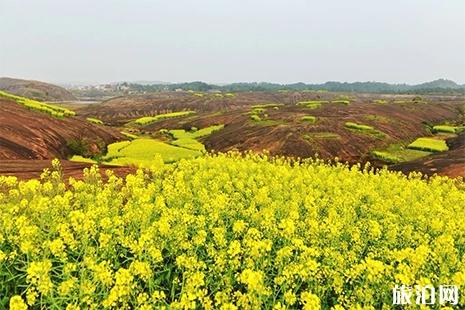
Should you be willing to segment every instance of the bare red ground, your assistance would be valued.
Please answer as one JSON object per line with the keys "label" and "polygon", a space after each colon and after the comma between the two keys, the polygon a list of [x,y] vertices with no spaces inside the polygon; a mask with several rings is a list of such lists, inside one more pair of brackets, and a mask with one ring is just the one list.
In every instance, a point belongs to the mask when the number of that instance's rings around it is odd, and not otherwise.
{"label": "bare red ground", "polygon": [[[51,160],[0,160],[0,175],[9,176],[15,176],[23,180],[41,177],[40,176],[44,169],[51,168]],[[73,162],[62,159],[61,163],[65,180],[71,177],[78,179],[81,179],[83,175],[83,169],[90,167],[92,164]],[[105,177],[105,170],[112,170],[117,175],[123,177],[128,174],[134,172],[136,168],[126,167],[117,167],[105,165],[99,165],[100,171],[103,177]]]}
{"label": "bare red ground", "polygon": [[[217,115],[213,114],[203,114],[185,119],[175,119],[167,120],[143,127],[144,132],[155,132],[163,128],[195,127],[200,128],[220,123],[225,124],[225,128],[205,138],[203,142],[209,150],[222,151],[236,150],[243,151],[251,150],[256,151],[268,150],[275,155],[282,155],[306,158],[316,154],[325,159],[332,159],[337,157],[341,160],[353,163],[362,161],[372,160],[370,154],[373,149],[382,149],[393,143],[410,142],[419,137],[431,135],[426,129],[426,124],[439,124],[447,120],[454,120],[458,119],[457,110],[458,103],[449,103],[407,104],[405,105],[393,104],[380,105],[361,101],[352,103],[348,106],[337,104],[325,104],[320,108],[312,110],[294,105],[287,105],[275,110],[267,109],[268,116],[264,122],[253,122],[248,114],[250,107],[237,109]],[[372,126],[387,135],[383,138],[360,132],[350,130],[345,127],[345,122],[353,122]],[[311,137],[316,133],[332,133],[337,135],[338,139],[324,139]],[[312,125],[301,120],[304,115],[312,115],[317,117],[317,122]]]}
{"label": "bare red ground", "polygon": [[123,139],[122,135],[117,131],[111,128],[95,125],[74,117],[61,119],[54,118],[46,114],[30,110],[12,101],[0,99],[0,160],[25,159],[49,159],[58,158],[65,159],[72,153],[68,145],[70,141],[84,139],[89,142],[89,147],[98,153],[100,146],[107,144]]}
{"label": "bare red ground", "polygon": [[460,135],[450,143],[450,150],[445,152],[434,154],[430,156],[413,161],[407,162],[392,166],[391,169],[400,171],[407,173],[417,171],[427,175],[439,174],[440,175],[452,177],[461,177],[465,179],[465,133]]}

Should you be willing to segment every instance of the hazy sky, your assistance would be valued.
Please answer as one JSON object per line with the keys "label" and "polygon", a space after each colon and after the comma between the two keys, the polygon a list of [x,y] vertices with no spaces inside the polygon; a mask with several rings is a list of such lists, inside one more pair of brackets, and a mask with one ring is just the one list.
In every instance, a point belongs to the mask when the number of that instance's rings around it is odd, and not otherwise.
{"label": "hazy sky", "polygon": [[0,0],[0,75],[57,82],[103,82],[127,80],[232,82],[237,81],[303,82],[346,81],[379,81],[416,83],[443,77],[465,84],[465,0],[225,0],[31,0]]}

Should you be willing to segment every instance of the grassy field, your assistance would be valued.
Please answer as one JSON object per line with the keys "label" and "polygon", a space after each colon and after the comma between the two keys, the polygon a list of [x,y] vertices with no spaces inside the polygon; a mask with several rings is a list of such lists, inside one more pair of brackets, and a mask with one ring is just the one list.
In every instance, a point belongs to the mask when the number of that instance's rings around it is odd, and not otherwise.
{"label": "grassy field", "polygon": [[420,150],[416,150],[407,148],[399,144],[395,144],[390,146],[386,149],[381,151],[374,151],[373,154],[376,158],[384,160],[391,163],[396,163],[414,160],[423,157],[427,156],[431,154],[431,152]]}
{"label": "grassy field", "polygon": [[182,129],[169,130],[168,132],[173,138],[175,140],[170,143],[172,144],[181,147],[193,150],[205,152],[205,148],[203,144],[196,139],[209,135],[215,131],[221,130],[225,125],[216,125],[193,131],[186,131]]}
{"label": "grassy field", "polygon": [[61,118],[66,117],[75,116],[75,112],[65,108],[54,105],[41,102],[31,99],[23,97],[10,94],[6,92],[0,91],[0,97],[1,97],[13,100],[29,109],[41,112],[46,113],[54,117]]}
{"label": "grassy field", "polygon": [[412,149],[425,151],[432,152],[441,152],[446,151],[449,149],[445,141],[443,140],[431,138],[419,138],[415,140],[415,141],[408,145],[408,148]]}
{"label": "grassy field", "polygon": [[431,155],[431,152],[420,150],[410,149],[400,144],[394,144],[383,150],[376,150],[371,153],[376,158],[384,161],[388,163],[397,163],[409,161],[413,160],[430,155]]}
{"label": "grassy field", "polygon": [[[115,165],[132,165],[144,167],[149,167],[153,164],[158,162],[160,158],[165,162],[174,162],[182,159],[195,157],[200,155],[205,152],[205,148],[203,144],[196,139],[209,135],[213,132],[222,129],[225,125],[216,125],[198,130],[188,131],[181,129],[165,131],[173,138],[171,144],[148,138],[141,138],[131,133],[121,132],[132,141],[123,141],[110,144],[107,148],[107,154],[101,158],[102,162]],[[75,155],[69,160],[81,162],[96,163],[96,160]]]}
{"label": "grassy field", "polygon": [[192,158],[201,155],[201,152],[171,145],[161,141],[147,138],[139,138],[131,141],[126,141],[114,143],[108,146],[108,152],[102,160],[111,164],[143,166],[148,167],[160,158],[165,162],[172,162],[187,158]]}
{"label": "grassy field", "polygon": [[[202,157],[169,165],[161,163],[152,169],[138,172],[123,179],[110,174],[104,182],[95,168],[86,170],[83,180],[62,181],[59,162],[40,178],[21,183],[12,177],[0,177],[0,308],[21,309],[88,309],[207,309],[391,309],[393,284],[412,285],[428,283],[436,287],[447,282],[464,287],[463,252],[465,245],[465,194],[463,182],[437,177],[428,180],[386,171],[377,173],[357,167],[331,166],[319,161],[301,163],[252,155],[220,155]],[[139,141],[150,148],[153,142],[140,139],[130,143],[118,151],[123,152]],[[463,310],[465,301],[461,299],[458,307]]]}
{"label": "grassy field", "polygon": [[180,112],[176,112],[161,114],[154,116],[152,116],[142,117],[135,120],[134,123],[138,125],[147,125],[164,119],[180,117],[191,115],[195,113],[194,111],[178,111]]}

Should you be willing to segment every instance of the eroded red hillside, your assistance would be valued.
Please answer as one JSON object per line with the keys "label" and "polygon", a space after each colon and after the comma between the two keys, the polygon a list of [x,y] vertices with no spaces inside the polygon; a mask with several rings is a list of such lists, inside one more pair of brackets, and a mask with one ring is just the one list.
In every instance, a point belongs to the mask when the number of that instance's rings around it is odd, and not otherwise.
{"label": "eroded red hillside", "polygon": [[80,146],[84,145],[87,149],[86,152],[100,153],[106,145],[122,138],[119,132],[113,129],[102,126],[95,125],[76,118],[68,118],[60,119],[54,118],[46,114],[30,110],[12,101],[0,99],[0,160],[33,159],[46,159],[59,158],[64,159],[73,154],[73,144]]}

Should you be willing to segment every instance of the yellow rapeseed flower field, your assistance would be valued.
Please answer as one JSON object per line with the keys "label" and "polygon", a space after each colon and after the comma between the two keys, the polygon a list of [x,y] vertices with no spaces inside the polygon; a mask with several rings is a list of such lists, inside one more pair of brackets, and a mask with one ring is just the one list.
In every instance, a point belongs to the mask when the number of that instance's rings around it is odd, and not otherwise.
{"label": "yellow rapeseed flower field", "polygon": [[102,180],[96,167],[86,170],[83,180],[62,180],[58,162],[38,180],[18,181],[13,177],[0,177],[0,308],[23,309],[161,309],[392,309],[392,287],[397,284],[454,284],[463,288],[465,284],[465,186],[463,182],[437,177],[426,180],[417,175],[406,177],[398,173],[383,171],[375,174],[367,168],[328,165],[320,161],[299,162],[288,159],[254,155],[227,154],[207,156],[154,167],[120,179],[109,172],[107,181]]}

